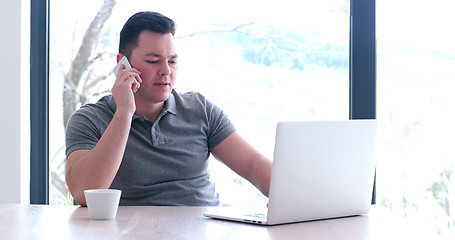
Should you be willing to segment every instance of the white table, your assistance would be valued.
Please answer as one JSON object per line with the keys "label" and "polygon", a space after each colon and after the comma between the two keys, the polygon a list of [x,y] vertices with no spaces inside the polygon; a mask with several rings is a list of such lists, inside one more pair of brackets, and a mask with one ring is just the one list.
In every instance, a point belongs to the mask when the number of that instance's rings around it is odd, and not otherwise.
{"label": "white table", "polygon": [[205,218],[202,214],[209,208],[203,207],[159,207],[153,206],[119,207],[116,220],[90,220],[87,208],[74,206],[30,205],[10,204],[0,204],[0,239],[81,239],[85,240],[94,239],[187,239],[230,239],[287,239],[315,239],[319,240],[330,239],[342,240],[371,239],[412,239],[408,232],[400,222],[395,220],[387,210],[375,206],[368,215],[317,221],[271,226],[259,226],[243,223],[239,223]]}

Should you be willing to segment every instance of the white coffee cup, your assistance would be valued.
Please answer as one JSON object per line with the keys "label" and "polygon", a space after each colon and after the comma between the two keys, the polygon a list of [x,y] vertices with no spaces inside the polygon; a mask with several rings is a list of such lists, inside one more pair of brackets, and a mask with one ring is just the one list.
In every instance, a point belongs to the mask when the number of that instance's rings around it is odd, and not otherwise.
{"label": "white coffee cup", "polygon": [[92,189],[86,190],[84,192],[89,213],[91,219],[115,219],[120,199],[121,194],[121,190],[113,189]]}

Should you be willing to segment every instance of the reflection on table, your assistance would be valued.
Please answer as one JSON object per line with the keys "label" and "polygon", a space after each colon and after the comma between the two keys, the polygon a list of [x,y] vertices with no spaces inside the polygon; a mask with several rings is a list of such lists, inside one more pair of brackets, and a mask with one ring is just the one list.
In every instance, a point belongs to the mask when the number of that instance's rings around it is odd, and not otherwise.
{"label": "reflection on table", "polygon": [[207,211],[208,207],[172,207],[142,206],[126,207],[120,206],[115,220],[90,220],[87,208],[74,206],[24,205],[16,204],[0,204],[0,225],[1,239],[132,239],[230,239],[316,239],[320,240],[329,239],[347,239],[351,240],[362,239],[411,239],[410,233],[400,221],[392,216],[387,210],[374,206],[369,214],[359,216],[272,226],[258,226],[250,224],[217,220],[203,217],[203,213]]}

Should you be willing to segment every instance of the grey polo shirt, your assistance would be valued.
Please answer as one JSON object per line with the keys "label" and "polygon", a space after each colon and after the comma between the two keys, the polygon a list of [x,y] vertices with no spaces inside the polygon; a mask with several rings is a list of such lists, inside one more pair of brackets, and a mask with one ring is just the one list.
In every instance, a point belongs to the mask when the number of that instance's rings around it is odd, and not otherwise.
{"label": "grey polo shirt", "polygon": [[[220,204],[218,193],[216,192],[214,183],[209,180],[208,159],[211,149],[235,131],[234,127],[222,110],[198,93],[193,92],[180,94],[173,91],[166,102],[163,109],[155,123],[141,116],[133,116],[131,128],[122,162],[110,188],[122,189],[121,205],[184,205],[195,206]],[[97,103],[84,105],[72,115],[67,125],[66,140],[66,152],[67,156],[73,151],[79,149],[92,149],[101,137],[108,126],[116,110],[116,105],[111,94],[100,99]]]}

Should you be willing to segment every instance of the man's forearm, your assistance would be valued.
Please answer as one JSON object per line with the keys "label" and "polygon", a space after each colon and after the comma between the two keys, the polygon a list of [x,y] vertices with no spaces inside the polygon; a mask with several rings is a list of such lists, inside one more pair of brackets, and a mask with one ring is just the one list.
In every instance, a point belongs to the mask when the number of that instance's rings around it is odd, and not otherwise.
{"label": "man's forearm", "polygon": [[129,134],[131,123],[131,117],[127,115],[116,114],[95,147],[91,150],[79,150],[75,151],[68,156],[66,175],[67,184],[75,200],[81,205],[85,205],[85,199],[83,191],[87,189],[105,188],[109,188],[120,166]]}
{"label": "man's forearm", "polygon": [[258,160],[254,161],[254,166],[252,167],[252,171],[253,175],[251,181],[264,195],[268,197],[269,195],[270,180],[271,176],[272,162],[268,159],[264,157],[260,158],[262,159],[256,159]]}

